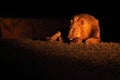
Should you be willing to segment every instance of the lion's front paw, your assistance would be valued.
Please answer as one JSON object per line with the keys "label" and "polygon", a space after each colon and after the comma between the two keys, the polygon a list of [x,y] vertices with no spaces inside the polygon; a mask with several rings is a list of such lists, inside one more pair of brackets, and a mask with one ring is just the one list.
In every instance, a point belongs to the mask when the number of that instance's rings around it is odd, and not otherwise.
{"label": "lion's front paw", "polygon": [[74,44],[82,43],[82,42],[81,38],[77,38],[73,39],[71,42],[70,40],[70,44],[76,43]]}
{"label": "lion's front paw", "polygon": [[92,38],[90,38],[86,40],[85,43],[88,44],[92,45],[100,43],[100,40],[98,39]]}

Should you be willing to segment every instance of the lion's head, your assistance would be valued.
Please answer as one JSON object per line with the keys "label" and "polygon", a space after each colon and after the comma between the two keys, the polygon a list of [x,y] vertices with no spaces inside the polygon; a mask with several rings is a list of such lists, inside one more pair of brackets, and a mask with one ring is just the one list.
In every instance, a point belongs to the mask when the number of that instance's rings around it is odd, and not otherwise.
{"label": "lion's head", "polygon": [[68,35],[68,39],[70,40],[74,40],[76,38],[81,37],[81,36],[83,29],[85,21],[83,18],[79,18],[79,16],[75,16],[71,21],[71,23]]}

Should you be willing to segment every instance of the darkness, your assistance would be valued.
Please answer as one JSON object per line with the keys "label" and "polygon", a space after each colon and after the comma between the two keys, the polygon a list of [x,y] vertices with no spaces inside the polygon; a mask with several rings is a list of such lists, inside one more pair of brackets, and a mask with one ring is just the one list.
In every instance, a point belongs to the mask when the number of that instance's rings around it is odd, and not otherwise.
{"label": "darkness", "polygon": [[44,0],[40,2],[31,2],[33,1],[25,2],[13,2],[17,4],[10,4],[6,6],[8,7],[3,7],[2,5],[0,16],[3,17],[25,17],[44,18],[59,18],[61,17],[66,19],[66,18],[70,19],[73,15],[81,13],[89,13],[93,15],[94,16],[99,19],[100,23],[101,33],[101,37],[102,41],[109,42],[119,42],[120,40],[120,38],[118,37],[120,33],[119,32],[118,26],[114,23],[116,23],[115,16],[116,18],[116,14],[113,7],[113,1],[111,0],[107,1],[109,0],[55,0],[57,1],[49,0]]}
{"label": "darkness", "polygon": [[[38,2],[27,0],[24,2],[22,1],[20,2],[17,0],[13,2],[10,1],[12,0],[10,0],[6,2],[1,2],[0,9],[0,17],[14,17],[33,18],[59,18],[70,19],[73,15],[81,13],[87,13],[91,14],[97,18],[98,18],[100,22],[101,36],[102,41],[107,42],[120,42],[120,38],[119,36],[120,34],[119,29],[119,25],[116,23],[120,23],[116,20],[116,16],[118,19],[118,16],[115,11],[113,7],[113,1],[111,0],[64,0],[55,0],[57,1],[49,0],[42,0],[44,1],[39,0]],[[12,43],[10,40],[7,44],[6,41],[4,43],[0,42],[1,44],[0,48],[0,52],[4,52],[4,54],[0,54],[2,56],[1,58],[2,60],[0,61],[4,64],[1,64],[1,71],[2,75],[1,78],[4,74],[5,77],[3,78],[8,78],[8,77],[13,79],[13,75],[16,78],[21,78],[24,76],[30,77],[30,79],[33,75],[35,78],[39,76],[40,78],[42,75],[42,78],[47,79],[45,78],[51,79],[55,77],[56,78],[58,78],[55,80],[62,80],[58,74],[55,74],[57,68],[61,67],[61,69],[59,70],[61,75],[65,75],[65,79],[66,77],[70,78],[67,80],[73,80],[71,79],[75,78],[74,80],[80,76],[78,75],[73,75],[75,70],[75,73],[79,74],[79,70],[79,69],[83,69],[83,72],[80,72],[83,76],[85,74],[84,78],[87,79],[92,77],[90,76],[94,77],[95,71],[96,70],[97,70],[97,67],[93,67],[91,68],[92,65],[87,65],[83,63],[81,62],[80,68],[78,68],[79,66],[79,60],[78,63],[71,62],[69,62],[73,64],[69,64],[69,63],[64,65],[64,60],[63,58],[63,63],[61,63],[62,61],[53,57],[50,58],[43,55],[37,54],[33,54],[34,52],[38,53],[40,52],[30,50],[27,48],[23,49],[23,47],[19,46],[15,46],[19,44],[12,44],[15,43],[13,39]],[[114,78],[116,79],[116,75],[113,74],[116,73],[119,77],[119,71],[117,65],[115,65],[115,68],[109,69],[109,65],[104,69],[101,68],[105,66],[102,66],[98,67],[98,73],[97,75],[102,74],[102,72],[105,72],[105,77],[108,77],[110,71],[110,75],[115,76]],[[109,63],[113,66],[114,66],[114,61],[112,62],[108,60]],[[95,68],[93,71],[93,72],[94,74],[89,74],[92,70],[89,70]],[[88,70],[88,75],[86,77],[86,75],[84,72],[85,69],[85,72]],[[64,73],[65,74],[62,74],[63,70],[65,70]],[[114,59],[114,55],[113,57],[109,56],[113,59]],[[42,50],[40,49],[41,50],[40,53],[42,53]],[[1,34],[0,32],[0,36],[1,38]],[[73,72],[71,75],[72,70]],[[53,74],[50,73],[54,72],[53,73]],[[103,75],[102,79],[104,77]],[[100,80],[102,78],[98,79]],[[100,72],[99,70],[100,67]],[[18,70],[16,71],[13,70]],[[4,61],[5,59],[5,63]],[[55,67],[55,71],[54,69]],[[67,73],[67,77],[66,75]]]}

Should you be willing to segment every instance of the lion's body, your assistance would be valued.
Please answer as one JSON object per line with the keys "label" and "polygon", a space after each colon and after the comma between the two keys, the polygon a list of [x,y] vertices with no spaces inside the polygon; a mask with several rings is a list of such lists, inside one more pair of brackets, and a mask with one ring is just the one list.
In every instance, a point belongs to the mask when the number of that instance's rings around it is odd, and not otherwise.
{"label": "lion's body", "polygon": [[[75,15],[71,21],[70,28],[68,32],[67,37],[71,44],[72,43],[80,43],[84,41],[85,41],[86,44],[96,44],[100,42],[100,30],[99,23],[98,19],[97,19],[93,16],[89,14],[78,14],[80,15]],[[62,41],[61,36],[62,31],[61,33],[60,31],[58,32],[51,37],[50,37],[49,41],[54,41],[58,39],[59,39],[60,43]]]}

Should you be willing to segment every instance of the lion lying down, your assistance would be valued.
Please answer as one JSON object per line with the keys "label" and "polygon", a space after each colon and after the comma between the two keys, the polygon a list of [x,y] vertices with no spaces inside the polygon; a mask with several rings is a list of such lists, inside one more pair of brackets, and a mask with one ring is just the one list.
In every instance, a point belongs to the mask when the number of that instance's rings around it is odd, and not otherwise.
{"label": "lion lying down", "polygon": [[[84,42],[87,44],[96,44],[100,43],[100,30],[99,23],[98,19],[97,19],[93,16],[92,15],[83,13],[84,14],[81,14],[75,15],[71,21],[71,23],[67,34],[64,34],[68,36],[66,37],[70,43],[76,43],[76,44]],[[63,32],[59,31],[58,32],[54,34],[54,35],[49,38],[50,43],[51,42],[56,41],[62,42],[64,41],[62,37],[62,33]]]}

